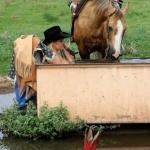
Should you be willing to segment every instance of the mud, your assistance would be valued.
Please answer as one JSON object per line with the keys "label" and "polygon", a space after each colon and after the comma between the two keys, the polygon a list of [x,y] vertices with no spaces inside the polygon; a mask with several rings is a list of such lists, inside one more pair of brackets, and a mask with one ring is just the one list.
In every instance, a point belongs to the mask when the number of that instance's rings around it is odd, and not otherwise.
{"label": "mud", "polygon": [[0,94],[8,93],[13,91],[14,87],[13,83],[5,77],[0,76]]}

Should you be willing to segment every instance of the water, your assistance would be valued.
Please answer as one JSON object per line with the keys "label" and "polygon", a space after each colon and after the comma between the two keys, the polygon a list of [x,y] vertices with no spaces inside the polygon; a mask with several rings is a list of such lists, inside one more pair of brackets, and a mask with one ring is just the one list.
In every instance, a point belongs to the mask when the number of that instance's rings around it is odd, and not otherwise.
{"label": "water", "polygon": [[14,93],[9,93],[7,94],[0,94],[0,113],[2,113],[3,109],[5,109],[9,107],[14,104],[14,100],[13,100],[15,96],[14,97]]}
{"label": "water", "polygon": [[[82,150],[83,142],[83,137],[82,135],[80,136],[67,138],[62,140],[48,140],[44,139],[35,141],[22,139],[12,138],[3,139],[0,143],[0,148],[6,148],[0,150]],[[106,134],[101,137],[100,136],[100,140],[97,150],[150,150],[150,134],[144,134],[138,133],[136,134]]]}

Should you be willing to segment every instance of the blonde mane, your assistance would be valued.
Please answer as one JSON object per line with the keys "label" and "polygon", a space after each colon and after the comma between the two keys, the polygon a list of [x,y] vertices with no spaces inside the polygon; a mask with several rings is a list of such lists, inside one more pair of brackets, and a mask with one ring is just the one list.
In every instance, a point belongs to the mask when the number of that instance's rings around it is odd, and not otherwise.
{"label": "blonde mane", "polygon": [[109,10],[110,4],[112,5],[112,6],[115,10],[115,15],[120,16],[122,15],[122,13],[120,9],[119,9],[114,5],[113,4],[112,0],[93,0],[93,3],[96,9],[96,11],[97,15],[101,15],[105,12]]}
{"label": "blonde mane", "polygon": [[109,5],[109,0],[93,0],[93,3],[96,8],[96,11],[99,16],[101,14],[108,9]]}

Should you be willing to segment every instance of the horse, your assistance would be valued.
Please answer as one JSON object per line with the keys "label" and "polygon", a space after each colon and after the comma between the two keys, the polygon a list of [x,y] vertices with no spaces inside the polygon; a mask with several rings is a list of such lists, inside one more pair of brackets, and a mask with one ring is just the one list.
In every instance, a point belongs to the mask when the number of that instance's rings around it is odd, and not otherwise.
{"label": "horse", "polygon": [[[123,37],[126,30],[126,25],[125,14],[127,13],[128,9],[128,4],[123,8],[125,9],[119,9],[114,5],[113,4],[112,0],[86,0],[86,2],[82,8],[81,6],[80,12],[74,21],[74,29],[72,34],[74,42],[78,45],[79,53],[82,59],[89,59],[92,52],[97,51],[101,53],[102,58],[110,59],[111,57],[111,60],[118,59],[121,54],[122,54],[121,50]],[[73,1],[76,2],[80,0],[75,0]]]}

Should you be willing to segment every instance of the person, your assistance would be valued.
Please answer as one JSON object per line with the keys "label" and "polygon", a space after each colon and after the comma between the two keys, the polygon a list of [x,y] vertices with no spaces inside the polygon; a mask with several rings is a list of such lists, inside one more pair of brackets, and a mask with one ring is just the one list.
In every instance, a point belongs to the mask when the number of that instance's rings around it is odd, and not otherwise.
{"label": "person", "polygon": [[65,44],[63,40],[71,36],[69,33],[63,32],[59,26],[54,26],[44,31],[44,34],[45,38],[43,42],[42,40],[38,45],[34,51],[33,55],[35,64],[46,64],[44,63],[53,64],[70,64],[74,63],[74,57],[73,53]]}
{"label": "person", "polygon": [[[44,31],[44,34],[45,38],[43,41],[39,40],[40,39],[35,36],[22,36],[15,40],[15,47],[14,49],[18,50],[21,54],[16,56],[14,52],[13,54],[12,61],[8,75],[8,79],[13,80],[15,80],[14,84],[14,88],[16,97],[17,105],[18,103],[19,108],[24,108],[31,99],[36,103],[35,99],[36,95],[36,84],[35,65],[38,64],[70,64],[74,63],[74,54],[65,44],[63,40],[71,36],[70,34],[62,31],[60,27],[61,26],[54,26]],[[26,51],[30,51],[28,54],[31,52],[31,56],[32,57],[25,60],[33,60],[33,64],[34,64],[33,68],[28,68],[26,70],[26,64],[19,63],[22,61],[20,57],[18,59],[18,56],[25,54],[25,50],[26,46],[28,49]],[[33,76],[28,78],[21,75],[20,75],[20,72],[25,72],[32,75]],[[36,44],[32,44],[35,43],[27,40],[29,38],[33,41],[32,39],[34,38]],[[32,48],[33,45],[36,45],[34,49],[32,54],[32,50],[28,47]],[[17,64],[21,64],[22,65],[18,68],[16,67],[20,66]],[[24,48],[20,51],[19,48]],[[28,42],[26,44],[25,40],[26,41]],[[31,62],[31,67],[32,67],[32,63]],[[19,45],[20,47],[17,46]],[[18,73],[19,70],[19,75]]]}

